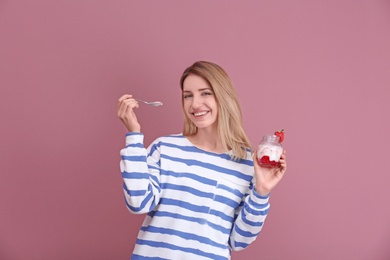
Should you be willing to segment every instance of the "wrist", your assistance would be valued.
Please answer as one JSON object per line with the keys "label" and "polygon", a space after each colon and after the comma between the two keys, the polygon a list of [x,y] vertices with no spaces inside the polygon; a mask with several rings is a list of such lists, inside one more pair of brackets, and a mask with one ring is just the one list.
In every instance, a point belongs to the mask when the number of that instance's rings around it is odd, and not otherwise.
{"label": "wrist", "polygon": [[254,185],[254,190],[261,196],[266,196],[271,192],[261,187],[255,186]]}
{"label": "wrist", "polygon": [[133,132],[140,133],[141,132],[141,128],[139,127],[127,127],[127,129],[129,132]]}

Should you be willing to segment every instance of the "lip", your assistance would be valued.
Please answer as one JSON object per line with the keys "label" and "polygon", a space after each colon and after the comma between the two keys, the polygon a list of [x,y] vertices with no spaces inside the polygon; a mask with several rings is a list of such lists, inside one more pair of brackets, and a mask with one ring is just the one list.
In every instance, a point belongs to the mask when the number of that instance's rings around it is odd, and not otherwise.
{"label": "lip", "polygon": [[209,112],[210,111],[196,111],[191,113],[193,116],[194,117],[197,119],[200,119],[206,116]]}

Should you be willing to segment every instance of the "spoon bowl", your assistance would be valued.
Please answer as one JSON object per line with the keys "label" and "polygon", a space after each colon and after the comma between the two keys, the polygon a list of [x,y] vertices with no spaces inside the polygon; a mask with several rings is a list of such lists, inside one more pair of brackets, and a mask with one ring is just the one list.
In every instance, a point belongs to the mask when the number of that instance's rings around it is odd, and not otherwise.
{"label": "spoon bowl", "polygon": [[148,105],[155,106],[162,106],[163,104],[162,102],[158,101],[156,101],[150,102],[138,99],[134,99],[138,101],[138,102],[142,102]]}

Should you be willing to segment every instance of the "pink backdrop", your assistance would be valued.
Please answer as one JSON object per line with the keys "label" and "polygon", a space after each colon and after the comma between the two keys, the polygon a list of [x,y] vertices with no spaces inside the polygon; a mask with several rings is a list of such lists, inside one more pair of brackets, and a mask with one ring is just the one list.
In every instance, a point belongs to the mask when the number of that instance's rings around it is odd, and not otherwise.
{"label": "pink backdrop", "polygon": [[131,93],[143,99],[164,101],[164,106],[159,108],[141,106],[138,113],[148,143],[158,136],[182,131],[182,114],[180,104],[179,78],[184,68],[198,60],[210,60],[222,65],[231,76],[242,102],[245,126],[252,142],[256,145],[263,134],[282,128],[286,130],[285,146],[289,163],[287,176],[271,195],[271,210],[261,235],[248,249],[234,254],[234,259],[327,259],[390,260],[389,158],[390,36],[390,2],[385,0],[263,1],[82,1],[50,0],[21,1],[1,0],[0,5],[0,72],[1,100],[0,227],[0,259],[12,260],[81,259],[128,259],[143,217],[132,215],[125,209],[119,165],[119,150],[123,147],[125,130],[116,116],[116,102],[121,94]]}

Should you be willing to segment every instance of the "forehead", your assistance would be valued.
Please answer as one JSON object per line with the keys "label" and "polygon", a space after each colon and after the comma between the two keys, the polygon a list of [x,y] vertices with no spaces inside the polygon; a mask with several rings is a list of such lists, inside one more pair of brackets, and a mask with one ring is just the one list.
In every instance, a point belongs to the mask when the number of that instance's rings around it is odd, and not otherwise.
{"label": "forehead", "polygon": [[191,74],[187,76],[183,83],[183,91],[198,91],[206,89],[212,89],[208,82],[203,78],[199,76],[194,74]]}

